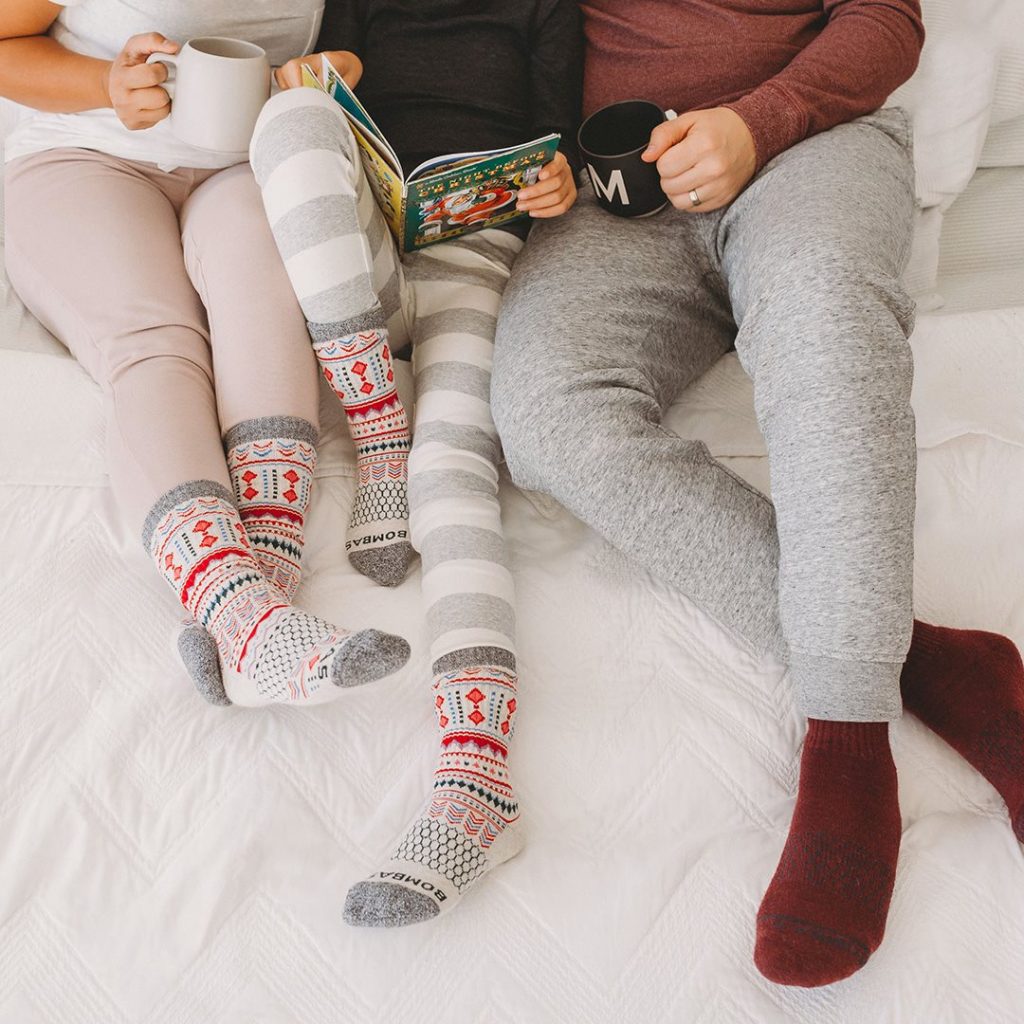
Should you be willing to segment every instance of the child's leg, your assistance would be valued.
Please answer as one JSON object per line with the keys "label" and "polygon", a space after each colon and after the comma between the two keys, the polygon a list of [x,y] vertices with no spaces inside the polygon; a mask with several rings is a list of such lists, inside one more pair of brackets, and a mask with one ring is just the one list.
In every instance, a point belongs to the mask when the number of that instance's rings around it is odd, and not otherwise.
{"label": "child's leg", "polygon": [[408,296],[392,239],[365,180],[352,132],[336,103],[314,89],[291,89],[268,102],[257,125],[251,151],[253,167],[274,236],[306,320],[323,373],[344,406],[359,459],[359,486],[346,541],[350,560],[359,571],[384,585],[395,585],[404,578],[413,553],[408,538],[407,465],[409,437],[405,411],[398,396],[391,363],[391,347],[405,344]]}
{"label": "child's leg", "polygon": [[416,292],[415,364],[417,405],[410,483],[412,537],[423,559],[423,594],[430,633],[434,680],[431,692],[440,727],[440,751],[432,792],[385,866],[349,891],[344,919],[356,925],[391,926],[415,923],[451,909],[476,879],[520,850],[522,841],[514,828],[520,814],[506,761],[517,709],[513,581],[506,562],[498,496],[499,443],[490,411],[489,393],[494,334],[500,298],[521,241],[506,232],[491,230],[434,246],[406,257],[407,274]]}
{"label": "child's leg", "polygon": [[205,173],[184,170],[169,174],[95,153],[60,151],[18,161],[7,173],[7,241],[11,278],[26,303],[70,348],[107,392],[111,443],[109,463],[112,484],[133,529],[140,529],[152,557],[183,605],[217,637],[222,662],[230,667],[240,700],[253,703],[280,700],[318,701],[337,693],[333,685],[367,681],[404,660],[405,642],[368,631],[353,637],[288,606],[266,582],[254,560],[229,489],[230,481],[221,445],[204,311],[185,270],[177,215],[187,195]]}

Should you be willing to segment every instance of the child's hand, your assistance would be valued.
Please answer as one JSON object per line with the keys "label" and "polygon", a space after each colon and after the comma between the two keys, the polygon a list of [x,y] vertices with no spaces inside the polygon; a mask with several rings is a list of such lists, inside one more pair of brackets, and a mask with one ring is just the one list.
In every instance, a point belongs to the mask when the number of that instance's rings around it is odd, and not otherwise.
{"label": "child's hand", "polygon": [[553,160],[541,169],[537,183],[519,191],[517,202],[517,210],[528,211],[531,217],[540,218],[551,218],[563,214],[569,210],[577,198],[577,191],[572,169],[563,153],[557,152]]}
{"label": "child's hand", "polygon": [[166,90],[160,87],[167,78],[167,66],[161,63],[146,64],[147,58],[155,53],[176,54],[180,48],[178,44],[157,33],[148,33],[131,37],[107,71],[106,86],[111,105],[120,121],[131,130],[139,130],[151,127],[168,116],[171,109],[171,100]]}
{"label": "child's hand", "polygon": [[293,59],[275,71],[275,76],[278,86],[284,90],[302,86],[302,64],[308,64],[319,77],[322,69],[321,56],[325,56],[351,89],[355,89],[362,75],[363,66],[360,60],[354,53],[347,51],[328,51],[323,54],[317,53]]}

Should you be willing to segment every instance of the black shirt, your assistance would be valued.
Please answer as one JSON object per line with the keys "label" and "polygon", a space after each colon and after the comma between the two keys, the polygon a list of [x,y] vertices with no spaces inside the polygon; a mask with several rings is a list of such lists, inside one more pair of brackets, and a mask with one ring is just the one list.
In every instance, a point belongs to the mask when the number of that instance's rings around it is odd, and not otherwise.
{"label": "black shirt", "polygon": [[365,71],[356,92],[398,154],[406,175],[423,160],[444,154],[512,146],[557,130],[562,136],[561,149],[577,171],[579,167],[575,138],[580,118],[582,82],[582,32],[576,0],[328,0],[317,50],[351,50],[362,59]]}

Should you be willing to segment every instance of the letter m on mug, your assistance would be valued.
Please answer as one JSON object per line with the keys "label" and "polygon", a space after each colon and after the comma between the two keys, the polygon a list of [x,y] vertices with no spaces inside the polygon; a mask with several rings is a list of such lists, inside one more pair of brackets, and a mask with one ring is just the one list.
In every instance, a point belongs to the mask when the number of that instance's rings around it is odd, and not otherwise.
{"label": "letter m on mug", "polygon": [[588,163],[587,169],[595,191],[603,195],[606,201],[614,201],[617,192],[620,201],[624,206],[631,205],[621,169],[615,169],[611,172],[607,186],[602,181],[592,164]]}

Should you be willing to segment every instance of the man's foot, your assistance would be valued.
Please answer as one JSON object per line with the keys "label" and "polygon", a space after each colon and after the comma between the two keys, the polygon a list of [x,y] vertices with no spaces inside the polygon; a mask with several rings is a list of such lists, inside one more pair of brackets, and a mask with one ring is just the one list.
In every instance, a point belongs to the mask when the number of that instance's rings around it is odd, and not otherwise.
{"label": "man's foot", "polygon": [[863,966],[882,940],[893,887],[901,832],[896,773],[889,746],[887,723],[841,723],[810,720],[802,756],[798,798],[789,835],[778,867],[758,912],[755,962],[762,975],[777,984],[810,987],[826,985],[848,977]]}
{"label": "man's foot", "polygon": [[1005,636],[987,632],[939,627],[915,621],[912,643],[900,680],[905,707],[952,746],[996,788],[1007,804],[1015,837],[1024,844],[1024,664],[1014,643]]}
{"label": "man's foot", "polygon": [[492,665],[439,675],[434,683],[435,705],[442,733],[440,762],[434,776],[434,794],[401,840],[390,861],[370,877],[350,888],[344,908],[344,920],[351,925],[381,927],[401,926],[428,920],[452,909],[470,887],[485,874],[520,851],[524,842],[516,828],[519,812],[507,765],[507,745],[511,738],[516,707],[516,673]]}
{"label": "man's foot", "polygon": [[357,453],[359,481],[345,545],[350,562],[359,572],[384,586],[395,586],[403,581],[415,553],[409,539],[407,479],[410,435],[406,413],[395,384],[387,329],[382,327],[313,345],[326,380],[342,403]]}

